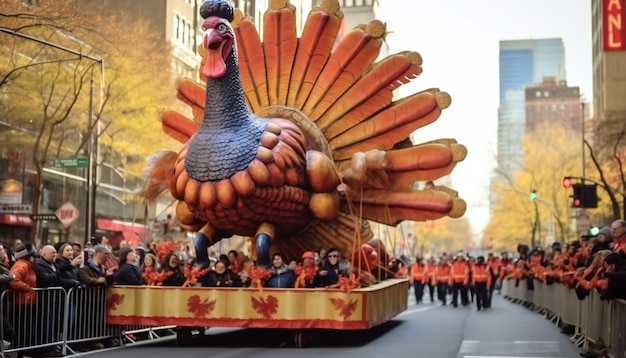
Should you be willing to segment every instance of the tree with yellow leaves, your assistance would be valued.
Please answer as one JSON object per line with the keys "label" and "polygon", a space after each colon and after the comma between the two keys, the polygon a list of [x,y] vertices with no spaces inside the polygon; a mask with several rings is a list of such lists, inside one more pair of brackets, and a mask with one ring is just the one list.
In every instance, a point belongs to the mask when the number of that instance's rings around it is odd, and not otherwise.
{"label": "tree with yellow leaves", "polygon": [[129,21],[124,14],[101,11],[96,2],[66,1],[44,1],[31,5],[20,0],[4,0],[0,13],[0,50],[3,54],[0,63],[0,117],[9,130],[0,133],[5,148],[24,148],[23,157],[35,173],[30,189],[32,193],[33,214],[37,214],[42,192],[42,174],[52,159],[60,157],[80,157],[97,148],[89,148],[97,135],[101,159],[116,167],[115,158],[124,162],[126,178],[140,180],[145,157],[159,148],[168,147],[159,136],[151,135],[160,132],[158,113],[162,106],[175,102],[172,93],[173,81],[169,48],[163,39],[157,38],[150,30],[148,24],[140,21]]}
{"label": "tree with yellow leaves", "polygon": [[[580,166],[580,137],[570,129],[565,127],[560,123],[546,123],[526,135],[523,145],[524,155],[522,170],[514,178],[506,177],[496,188],[496,195],[499,199],[491,213],[490,220],[483,233],[483,241],[495,240],[494,250],[515,250],[518,244],[535,245],[545,245],[552,240],[563,242],[575,238],[576,234],[570,226],[572,211],[569,191],[562,187],[562,178],[572,173]],[[532,200],[530,194],[535,190],[536,199]],[[555,238],[549,238],[551,233]]]}

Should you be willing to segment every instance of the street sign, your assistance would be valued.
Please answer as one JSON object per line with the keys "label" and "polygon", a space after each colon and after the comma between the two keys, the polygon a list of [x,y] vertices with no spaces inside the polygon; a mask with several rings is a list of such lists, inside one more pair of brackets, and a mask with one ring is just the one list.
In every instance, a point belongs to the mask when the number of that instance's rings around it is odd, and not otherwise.
{"label": "street sign", "polygon": [[80,167],[84,168],[88,166],[88,158],[86,157],[72,157],[70,158],[58,158],[51,160],[51,165],[58,167],[64,167],[62,168],[71,167]]}
{"label": "street sign", "polygon": [[73,223],[77,221],[80,213],[76,207],[70,202],[66,202],[66,203],[56,210],[55,213],[56,217],[61,221],[65,228],[69,228]]}
{"label": "street sign", "polygon": [[0,204],[0,213],[23,214],[30,214],[32,211],[32,205],[30,204]]}
{"label": "street sign", "polygon": [[56,215],[54,214],[38,214],[36,215],[30,215],[32,219],[32,220],[41,221],[45,220],[50,221],[58,221],[58,219]]}
{"label": "street sign", "polygon": [[589,215],[585,212],[581,212],[578,216],[576,222],[576,231],[585,231],[589,230],[590,226],[590,219]]}

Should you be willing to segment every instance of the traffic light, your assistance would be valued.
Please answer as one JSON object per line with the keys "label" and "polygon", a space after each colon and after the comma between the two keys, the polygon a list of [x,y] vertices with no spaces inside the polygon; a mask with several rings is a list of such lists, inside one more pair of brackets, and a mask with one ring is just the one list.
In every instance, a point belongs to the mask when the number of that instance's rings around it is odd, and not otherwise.
{"label": "traffic light", "polygon": [[564,188],[570,188],[572,186],[571,177],[564,177],[562,181],[562,184]]}
{"label": "traffic light", "polygon": [[596,184],[586,184],[578,183],[572,185],[573,189],[572,203],[572,207],[585,208],[597,208],[597,202],[598,200],[596,190]]}
{"label": "traffic light", "polygon": [[533,200],[533,201],[537,199],[537,195],[536,190],[532,190],[532,192],[530,194],[530,199]]}
{"label": "traffic light", "polygon": [[592,236],[597,236],[599,234],[600,230],[601,229],[597,226],[591,226],[589,230],[589,234]]}

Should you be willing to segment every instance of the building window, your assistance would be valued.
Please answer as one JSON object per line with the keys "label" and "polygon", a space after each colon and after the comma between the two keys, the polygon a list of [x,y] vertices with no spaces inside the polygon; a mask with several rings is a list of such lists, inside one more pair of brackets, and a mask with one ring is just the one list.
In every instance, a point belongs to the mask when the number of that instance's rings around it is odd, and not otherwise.
{"label": "building window", "polygon": [[177,15],[175,15],[173,19],[173,37],[177,39],[178,39],[178,31],[180,24],[180,17]]}

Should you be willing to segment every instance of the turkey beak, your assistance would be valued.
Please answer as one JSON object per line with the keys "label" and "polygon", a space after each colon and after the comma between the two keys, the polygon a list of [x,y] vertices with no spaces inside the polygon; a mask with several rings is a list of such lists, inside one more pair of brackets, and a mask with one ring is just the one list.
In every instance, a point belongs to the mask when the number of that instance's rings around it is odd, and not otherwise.
{"label": "turkey beak", "polygon": [[219,33],[213,29],[208,29],[204,34],[202,42],[205,52],[204,64],[202,68],[202,75],[208,78],[220,78],[225,74],[226,68],[224,52],[224,48],[223,48],[228,41],[225,41]]}
{"label": "turkey beak", "polygon": [[215,29],[209,29],[204,33],[203,38],[203,44],[204,48],[208,51],[217,49],[222,41],[222,39]]}

